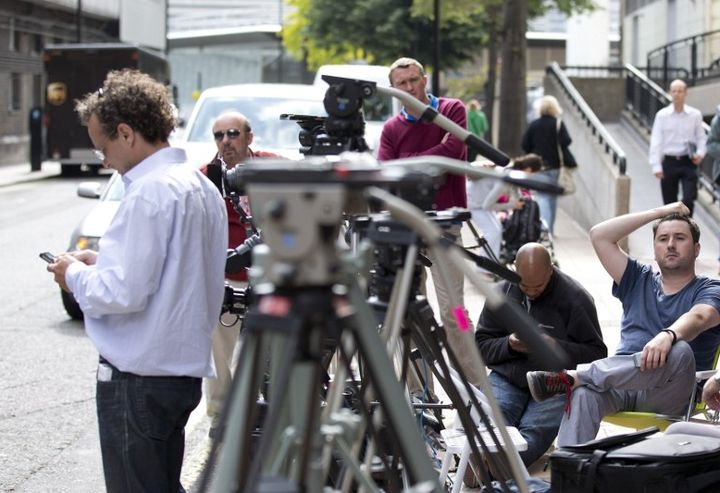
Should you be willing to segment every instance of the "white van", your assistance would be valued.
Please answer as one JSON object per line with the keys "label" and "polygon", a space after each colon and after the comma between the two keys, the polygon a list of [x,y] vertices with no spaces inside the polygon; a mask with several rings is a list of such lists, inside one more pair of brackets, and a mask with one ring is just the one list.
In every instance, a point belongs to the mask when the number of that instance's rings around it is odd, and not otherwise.
{"label": "white van", "polygon": [[[366,125],[365,140],[374,153],[377,147],[384,122],[400,111],[402,104],[398,99],[387,96],[376,94],[364,101],[363,110]],[[327,75],[374,82],[380,87],[390,87],[389,76],[389,67],[385,66],[360,64],[343,64],[338,65],[324,65],[319,68],[315,76],[313,85],[323,88],[327,88],[327,83],[322,79],[322,75]]]}

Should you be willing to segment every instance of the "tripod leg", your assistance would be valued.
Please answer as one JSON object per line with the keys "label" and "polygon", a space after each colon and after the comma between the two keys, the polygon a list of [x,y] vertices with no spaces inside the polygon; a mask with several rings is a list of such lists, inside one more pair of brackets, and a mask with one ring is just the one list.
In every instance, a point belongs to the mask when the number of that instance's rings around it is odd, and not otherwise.
{"label": "tripod leg", "polygon": [[432,484],[438,491],[437,476],[426,454],[424,445],[418,434],[414,419],[410,416],[407,403],[403,398],[404,394],[397,380],[386,377],[394,373],[384,345],[374,327],[373,321],[374,317],[365,301],[364,295],[352,279],[349,283],[350,302],[356,308],[354,334],[367,364],[367,370],[372,380],[380,401],[383,405],[390,429],[394,433],[410,477],[414,482]]}
{"label": "tripod leg", "polygon": [[[253,408],[256,404],[261,379],[264,372],[258,370],[262,357],[262,334],[247,331],[241,346],[234,378],[225,404],[223,408],[221,420],[226,424],[220,440],[225,440],[222,456],[219,458],[214,485],[221,491],[230,491],[231,485],[237,485],[246,478],[250,460],[249,452],[251,427],[254,420]],[[213,443],[208,462],[203,472],[199,490],[204,493],[208,490],[217,455],[220,439]]]}

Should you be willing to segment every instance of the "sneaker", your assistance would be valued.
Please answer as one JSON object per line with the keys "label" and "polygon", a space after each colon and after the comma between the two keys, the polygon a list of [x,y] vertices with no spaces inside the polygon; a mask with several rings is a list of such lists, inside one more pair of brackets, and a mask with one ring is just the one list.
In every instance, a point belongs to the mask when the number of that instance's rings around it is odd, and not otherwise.
{"label": "sneaker", "polygon": [[559,372],[537,371],[531,371],[526,374],[529,389],[535,401],[541,402],[556,395],[563,394],[570,395],[574,379],[564,371]]}

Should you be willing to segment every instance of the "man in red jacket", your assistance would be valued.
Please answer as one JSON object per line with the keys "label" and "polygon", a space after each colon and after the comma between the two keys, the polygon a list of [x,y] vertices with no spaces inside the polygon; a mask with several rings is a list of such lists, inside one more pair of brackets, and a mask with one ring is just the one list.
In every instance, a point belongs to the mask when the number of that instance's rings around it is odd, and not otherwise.
{"label": "man in red jacket", "polygon": [[[440,156],[465,161],[467,154],[465,144],[435,124],[420,121],[420,115],[414,114],[408,108],[403,108],[400,113],[388,120],[383,127],[378,150],[379,161],[422,156]],[[434,263],[430,269],[433,278],[442,322],[446,330],[449,345],[458,358],[462,369],[472,383],[478,383],[478,368],[473,367],[469,352],[474,343],[473,331],[460,332],[453,317],[453,308],[450,304],[451,297],[442,284],[437,282],[441,269],[450,283],[448,288],[454,294],[454,298],[464,304],[464,273],[450,265],[439,265],[431,258]],[[389,75],[391,86],[407,93],[434,109],[463,128],[467,128],[467,117],[464,103],[457,99],[434,96],[426,91],[428,78],[422,65],[416,59],[404,57],[395,61],[391,66]],[[433,208],[437,210],[444,210],[454,207],[467,208],[466,176],[448,174],[436,193]],[[460,241],[461,224],[455,224],[448,232]]]}
{"label": "man in red jacket", "polygon": [[[218,187],[225,198],[228,218],[228,248],[234,248],[246,241],[248,225],[244,224],[239,213],[235,211],[229,198],[225,197],[221,184],[222,168],[230,169],[237,165],[242,165],[247,159],[267,157],[278,157],[274,153],[254,151],[249,147],[254,137],[250,124],[244,115],[235,111],[228,111],[220,115],[213,123],[212,131],[218,152],[213,160],[200,168]],[[232,377],[231,370],[234,351],[239,338],[240,322],[227,326],[219,322],[213,334],[212,351],[216,369],[217,378],[204,379],[204,391],[208,414],[212,419],[209,435],[214,438],[218,434],[219,417]],[[237,274],[226,274],[226,280],[235,287],[245,287],[248,275],[244,271]],[[246,197],[241,197],[240,204],[247,215],[251,215]]]}

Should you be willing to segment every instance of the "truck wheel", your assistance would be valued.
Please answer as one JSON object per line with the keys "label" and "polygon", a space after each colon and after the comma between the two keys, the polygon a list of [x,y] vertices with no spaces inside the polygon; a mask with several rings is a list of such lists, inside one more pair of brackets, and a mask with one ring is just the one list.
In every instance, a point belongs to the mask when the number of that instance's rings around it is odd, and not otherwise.
{"label": "truck wheel", "polygon": [[84,316],[82,311],[72,294],[68,293],[61,289],[61,296],[63,305],[67,313],[72,319],[77,320],[82,320]]}
{"label": "truck wheel", "polygon": [[81,172],[81,165],[74,165],[62,164],[61,167],[61,175],[67,177],[73,177],[80,176]]}

